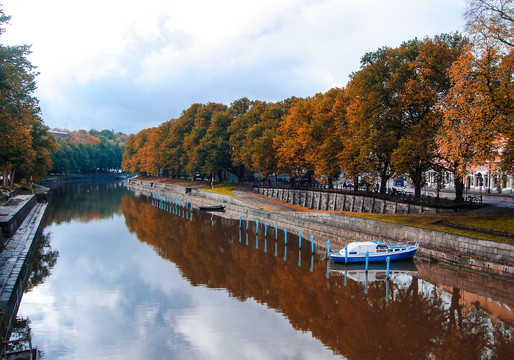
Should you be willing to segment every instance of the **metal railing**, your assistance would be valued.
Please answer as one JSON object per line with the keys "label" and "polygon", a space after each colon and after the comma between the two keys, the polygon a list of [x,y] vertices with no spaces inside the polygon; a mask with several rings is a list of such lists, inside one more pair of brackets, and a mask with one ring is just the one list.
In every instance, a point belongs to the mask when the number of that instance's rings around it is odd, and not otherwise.
{"label": "metal railing", "polygon": [[472,195],[465,198],[463,202],[456,202],[455,200],[438,196],[432,192],[422,194],[419,198],[415,198],[413,193],[402,190],[393,189],[384,194],[373,190],[355,190],[348,187],[344,188],[334,187],[331,188],[325,185],[319,184],[314,184],[308,185],[300,184],[278,183],[273,182],[271,183],[254,183],[254,188],[296,189],[294,190],[314,191],[355,195],[379,199],[426,206],[441,207],[466,206],[471,205],[482,205],[482,195]]}

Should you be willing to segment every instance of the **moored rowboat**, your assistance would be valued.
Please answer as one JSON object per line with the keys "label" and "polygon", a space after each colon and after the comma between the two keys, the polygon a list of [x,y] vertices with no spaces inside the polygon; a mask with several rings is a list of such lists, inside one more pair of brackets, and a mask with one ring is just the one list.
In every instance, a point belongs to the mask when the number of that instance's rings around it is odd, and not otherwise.
{"label": "moored rowboat", "polygon": [[214,205],[212,206],[201,206],[199,207],[200,211],[224,211],[225,207],[224,205]]}
{"label": "moored rowboat", "polygon": [[343,249],[338,252],[329,254],[330,259],[334,262],[350,263],[361,262],[385,262],[388,258],[392,261],[409,259],[413,258],[416,252],[419,247],[419,243],[410,243],[393,245],[389,245],[382,241],[369,241],[365,242],[353,242],[345,246]]}

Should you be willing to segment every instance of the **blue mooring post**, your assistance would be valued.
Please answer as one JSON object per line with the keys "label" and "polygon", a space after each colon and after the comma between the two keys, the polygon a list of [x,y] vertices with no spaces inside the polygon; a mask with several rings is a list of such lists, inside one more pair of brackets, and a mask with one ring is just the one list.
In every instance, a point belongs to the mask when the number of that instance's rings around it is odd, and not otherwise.
{"label": "blue mooring post", "polygon": [[366,253],[365,266],[365,271],[368,272],[369,255],[369,254],[368,250]]}
{"label": "blue mooring post", "polygon": [[345,248],[345,265],[347,264],[348,250],[347,246],[349,245],[346,245]]}
{"label": "blue mooring post", "polygon": [[249,220],[247,217],[246,222],[246,230],[248,230],[249,224]]}
{"label": "blue mooring post", "polygon": [[275,229],[275,240],[279,239],[278,238],[278,229],[276,224]]}
{"label": "blue mooring post", "polygon": [[299,258],[298,262],[298,266],[301,267],[301,250],[299,250],[299,255],[298,260]]}
{"label": "blue mooring post", "polygon": [[264,235],[266,238],[267,234],[267,228],[268,224],[266,222],[265,224],[265,230]]}
{"label": "blue mooring post", "polygon": [[287,229],[284,229],[285,243],[287,246]]}
{"label": "blue mooring post", "polygon": [[385,299],[387,303],[389,299],[389,281],[386,280],[386,294]]}
{"label": "blue mooring post", "polygon": [[239,228],[241,228],[242,222],[242,216],[240,216],[239,221]]}
{"label": "blue mooring post", "polygon": [[259,228],[259,220],[256,220],[256,234],[258,234]]}
{"label": "blue mooring post", "polygon": [[327,243],[327,258],[330,254],[330,240],[327,240],[326,245]]}
{"label": "blue mooring post", "polygon": [[300,233],[299,231],[299,247],[301,250],[302,235],[301,231]]}
{"label": "blue mooring post", "polygon": [[313,272],[314,256],[315,255],[311,255],[311,261],[310,272]]}
{"label": "blue mooring post", "polygon": [[386,276],[387,280],[389,278],[390,264],[390,257],[387,257],[386,260],[387,267],[386,268]]}
{"label": "blue mooring post", "polygon": [[314,254],[315,250],[314,242],[314,238],[312,234],[311,237],[311,253]]}

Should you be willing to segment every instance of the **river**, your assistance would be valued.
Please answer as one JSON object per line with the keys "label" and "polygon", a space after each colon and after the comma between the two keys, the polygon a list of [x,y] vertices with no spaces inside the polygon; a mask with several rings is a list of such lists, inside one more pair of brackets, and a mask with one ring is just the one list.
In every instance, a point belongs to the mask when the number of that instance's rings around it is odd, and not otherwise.
{"label": "river", "polygon": [[54,192],[44,233],[45,240],[18,312],[18,318],[29,322],[33,345],[43,352],[44,359],[406,359],[510,359],[514,351],[513,283],[447,267],[417,261],[401,265],[392,271],[390,280],[385,279],[383,270],[370,269],[367,276],[363,270],[330,267],[321,251],[311,256],[310,243],[304,239],[300,251],[297,236],[290,234],[286,247],[283,231],[279,230],[275,241],[274,229],[256,235],[254,227],[239,229],[239,221],[181,208],[143,196],[137,196],[118,183],[69,185]]}

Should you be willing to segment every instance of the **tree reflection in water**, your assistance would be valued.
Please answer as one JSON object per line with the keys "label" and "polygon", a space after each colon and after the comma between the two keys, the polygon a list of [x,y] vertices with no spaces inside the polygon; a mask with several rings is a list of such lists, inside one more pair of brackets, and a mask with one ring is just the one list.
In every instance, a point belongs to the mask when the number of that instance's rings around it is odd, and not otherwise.
{"label": "tree reflection in water", "polygon": [[[49,233],[45,235],[42,235],[36,249],[33,262],[25,288],[24,293],[30,292],[34,288],[44,283],[44,282],[51,274],[51,270],[55,265],[59,256],[59,252],[52,249],[50,243],[51,237]],[[27,341],[17,342],[11,342],[18,339],[31,339],[31,335],[30,318],[16,317],[12,325],[9,341],[10,339],[11,343],[6,344],[6,352],[14,352],[29,349]],[[38,349],[38,356],[42,359],[44,354]]]}
{"label": "tree reflection in water", "polygon": [[31,270],[24,292],[29,292],[35,287],[43,283],[50,274],[52,269],[55,265],[59,256],[59,252],[57,250],[53,250],[50,244],[51,238],[50,234],[42,235],[37,248]]}
{"label": "tree reflection in water", "polygon": [[[317,258],[312,264],[310,251],[291,251],[285,256],[287,249],[280,235],[274,252],[264,252],[264,248],[241,240],[237,221],[195,213],[193,217],[177,216],[173,208],[152,205],[151,199],[124,196],[121,201],[126,224],[130,231],[136,233],[139,240],[148,244],[162,257],[175,263],[192,285],[227,289],[232,296],[242,301],[251,298],[284,314],[296,330],[309,332],[336,353],[351,359],[459,359],[501,359],[514,352],[512,324],[498,319],[493,322],[488,314],[477,305],[465,310],[461,305],[459,288],[448,294],[438,285],[413,276],[408,284],[382,281],[369,284],[368,293],[364,294],[364,284],[353,281],[344,282],[342,277],[327,276],[327,264]],[[244,235],[264,240],[264,236],[250,229],[248,233]],[[275,241],[271,231],[266,241]],[[385,298],[386,290],[390,292],[387,302]],[[298,244],[293,240],[290,234],[290,244]]]}

